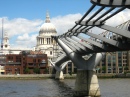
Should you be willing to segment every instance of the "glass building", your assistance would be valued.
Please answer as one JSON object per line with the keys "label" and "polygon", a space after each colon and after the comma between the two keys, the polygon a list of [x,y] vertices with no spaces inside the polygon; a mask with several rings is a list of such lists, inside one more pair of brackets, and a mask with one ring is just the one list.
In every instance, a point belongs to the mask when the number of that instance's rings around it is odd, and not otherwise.
{"label": "glass building", "polygon": [[117,51],[119,52],[114,52],[106,53],[106,56],[105,57],[96,68],[96,72],[99,73],[124,73],[126,71],[130,70],[130,51]]}

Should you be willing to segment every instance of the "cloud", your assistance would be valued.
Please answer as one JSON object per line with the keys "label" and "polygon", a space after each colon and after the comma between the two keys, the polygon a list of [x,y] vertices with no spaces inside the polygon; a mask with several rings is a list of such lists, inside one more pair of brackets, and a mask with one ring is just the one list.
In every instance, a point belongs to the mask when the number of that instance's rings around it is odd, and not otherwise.
{"label": "cloud", "polygon": [[[79,13],[75,14],[69,14],[64,16],[60,16],[54,17],[51,19],[51,21],[55,26],[58,33],[58,35],[62,34],[68,31],[68,29],[72,28],[75,24],[75,21],[80,20],[83,15]],[[129,20],[130,18],[130,10],[128,9],[127,9],[123,11],[114,16],[106,21],[106,24],[111,26],[115,27],[120,24]],[[97,27],[94,27],[94,28],[89,31],[91,31],[97,34],[104,32],[106,30],[101,29]],[[97,17],[93,19],[95,19],[103,13],[106,11],[104,9],[101,13],[96,16]],[[84,19],[86,19],[91,16],[94,12],[90,13],[92,14],[89,14],[87,18]]]}
{"label": "cloud", "polygon": [[[36,35],[37,37],[41,24],[42,26],[43,20],[38,19],[36,20],[30,20],[22,18],[18,18],[12,19],[10,20],[9,18],[5,17],[3,17],[4,22],[3,26],[4,30],[4,32],[7,32],[10,39],[11,41],[13,37],[14,39],[14,36],[16,36],[15,38],[16,41],[11,42],[13,43],[9,43],[11,44],[11,48],[18,47],[22,48],[29,47],[36,45]],[[3,28],[0,28],[0,33],[2,29]],[[32,35],[30,34],[34,33],[36,34]],[[0,18],[1,21],[3,19],[1,18]],[[3,25],[1,24],[0,24],[1,27]],[[0,35],[1,37],[1,33]]]}
{"label": "cloud", "polygon": [[28,34],[26,33],[21,36],[17,36],[19,37],[17,39],[21,41],[26,41],[30,38]]}
{"label": "cloud", "polygon": [[[27,33],[38,32],[41,24],[43,23],[43,21],[38,19],[36,20],[30,20],[22,18],[17,18],[9,20],[7,17],[2,18],[4,19],[4,23],[3,28],[4,28],[4,32],[7,32],[10,38],[11,37],[15,35],[18,35]],[[0,25],[1,26],[1,23]],[[0,29],[1,31],[1,28]]]}
{"label": "cloud", "polygon": [[130,20],[130,10],[128,9],[127,9],[123,11],[114,16],[108,20],[107,20],[106,24],[110,25],[116,27],[114,26],[120,25],[120,24],[125,22],[129,20]]}
{"label": "cloud", "polygon": [[[113,26],[111,27],[115,27],[129,20],[130,20],[130,10],[128,9],[125,10],[119,13],[107,20],[105,24],[108,25]],[[95,27],[89,31],[93,31],[91,32],[98,34],[103,32],[107,30],[104,30],[97,27]],[[97,16],[99,16],[103,13],[101,13]],[[110,12],[109,16],[111,14]],[[103,12],[104,12],[104,11],[103,10]]]}
{"label": "cloud", "polygon": [[[8,19],[10,18],[4,17],[4,31],[8,31],[7,32],[9,35],[10,39],[14,37],[12,36],[17,36],[15,40],[17,40],[10,43],[12,46],[13,47],[18,47],[16,48],[21,47],[19,48],[31,47],[36,46],[36,38],[39,33],[39,32],[41,25],[45,22],[42,20],[38,19],[34,20],[30,20],[22,18]],[[82,16],[82,14],[78,13],[76,14],[69,14],[64,16],[60,16],[52,17],[51,19],[51,23],[53,23],[56,28],[56,29],[58,33],[58,34],[62,34],[68,31],[68,29],[72,28],[75,24],[75,21],[79,20]],[[124,10],[126,11],[121,12],[107,21],[106,22],[107,25],[110,25],[115,27],[116,26],[130,19],[130,11],[128,10]],[[89,31],[91,31],[98,34],[99,33],[103,32],[104,30],[98,28],[94,28]],[[0,25],[1,26],[1,23]],[[0,29],[1,31],[1,28]]]}
{"label": "cloud", "polygon": [[76,14],[70,14],[63,16],[58,16],[51,19],[51,21],[55,26],[58,33],[58,35],[62,34],[68,31],[68,29],[72,28],[75,24],[75,21],[79,20],[82,16],[82,14],[78,13]]}
{"label": "cloud", "polygon": [[[20,47],[20,48],[25,48],[25,47],[33,47],[33,46],[36,46],[36,37],[37,37],[39,31],[42,24],[43,24],[43,21],[41,20],[38,21],[38,24],[37,21],[34,22],[33,20],[34,24],[37,24],[37,25],[34,25],[33,29],[30,28],[30,30],[28,31],[29,28],[24,31],[21,31],[21,32],[20,31],[16,41],[16,45],[17,45],[17,47]],[[67,32],[68,29],[72,28],[74,26],[75,22],[77,20],[82,17],[82,15],[78,13],[78,14],[70,14],[65,16],[57,16],[57,17],[53,17],[53,18],[51,18],[51,23],[54,24],[55,27],[56,29],[58,34],[63,34],[63,33]],[[34,34],[34,35],[30,35],[31,32],[32,30],[34,32],[35,31],[37,34]],[[26,22],[24,24],[28,24],[31,23],[31,21],[26,23]],[[29,21],[28,19],[27,21]],[[34,31],[33,29],[35,29]],[[38,25],[38,27],[37,26]],[[14,47],[14,45],[13,46]],[[22,19],[23,20],[23,19]],[[25,20],[26,20],[26,19]],[[39,22],[40,21],[40,22]],[[36,22],[36,23],[35,22]],[[42,23],[42,24],[41,23]],[[15,46],[16,47],[16,46]]]}
{"label": "cloud", "polygon": [[26,33],[27,34],[24,34],[20,36],[17,37],[16,41],[16,45],[12,45],[14,49],[15,48],[34,48],[32,47],[36,46],[36,38],[38,34],[36,34],[30,35]]}

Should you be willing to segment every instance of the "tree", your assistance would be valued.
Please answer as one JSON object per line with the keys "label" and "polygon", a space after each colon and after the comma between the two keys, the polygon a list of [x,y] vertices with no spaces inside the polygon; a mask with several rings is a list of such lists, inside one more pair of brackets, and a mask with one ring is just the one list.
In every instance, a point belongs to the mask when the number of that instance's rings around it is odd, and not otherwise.
{"label": "tree", "polygon": [[102,69],[102,70],[105,74],[106,70],[106,66],[103,66]]}
{"label": "tree", "polygon": [[49,69],[47,68],[43,71],[47,74],[49,74]]}
{"label": "tree", "polygon": [[24,71],[26,75],[27,74],[30,73],[30,70],[27,66]]}
{"label": "tree", "polygon": [[124,70],[129,70],[127,66],[125,66]]}
{"label": "tree", "polygon": [[38,68],[34,68],[33,71],[34,73],[39,74],[40,74],[40,69]]}

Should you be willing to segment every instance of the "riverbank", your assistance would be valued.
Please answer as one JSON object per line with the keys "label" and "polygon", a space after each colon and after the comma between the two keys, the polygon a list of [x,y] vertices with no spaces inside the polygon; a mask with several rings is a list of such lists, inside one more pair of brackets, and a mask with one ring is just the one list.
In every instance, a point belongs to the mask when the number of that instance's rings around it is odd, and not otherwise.
{"label": "riverbank", "polygon": [[38,79],[49,78],[53,78],[55,76],[52,74],[19,74],[15,75],[0,75],[0,79]]}
{"label": "riverbank", "polygon": [[105,74],[97,74],[98,78],[130,78],[130,73],[124,74],[120,73],[122,74],[113,74],[109,73],[107,74],[103,73]]}
{"label": "riverbank", "polygon": [[[55,78],[55,74],[19,74],[17,75],[0,75],[0,79],[40,79],[51,78]],[[64,78],[67,79],[75,78],[76,76],[76,74],[71,75],[67,74],[64,74]]]}
{"label": "riverbank", "polygon": [[[44,79],[49,78],[54,79],[55,78],[55,74],[20,74],[16,75],[0,75],[0,79]],[[128,74],[97,74],[98,78],[130,78],[130,73]],[[71,74],[73,75],[68,74],[64,74],[64,78],[67,79],[75,79],[76,78],[76,74]]]}

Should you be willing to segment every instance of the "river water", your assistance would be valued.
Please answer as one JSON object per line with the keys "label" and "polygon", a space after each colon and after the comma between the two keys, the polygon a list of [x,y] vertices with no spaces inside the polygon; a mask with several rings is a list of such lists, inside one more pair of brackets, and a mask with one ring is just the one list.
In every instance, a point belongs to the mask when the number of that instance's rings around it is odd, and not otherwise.
{"label": "river water", "polygon": [[[52,79],[43,79],[41,80],[0,80],[0,97],[73,97],[73,92],[75,83],[75,79],[66,79],[62,81],[60,81]],[[130,79],[99,79],[99,84],[101,92],[102,97],[130,97]]]}

